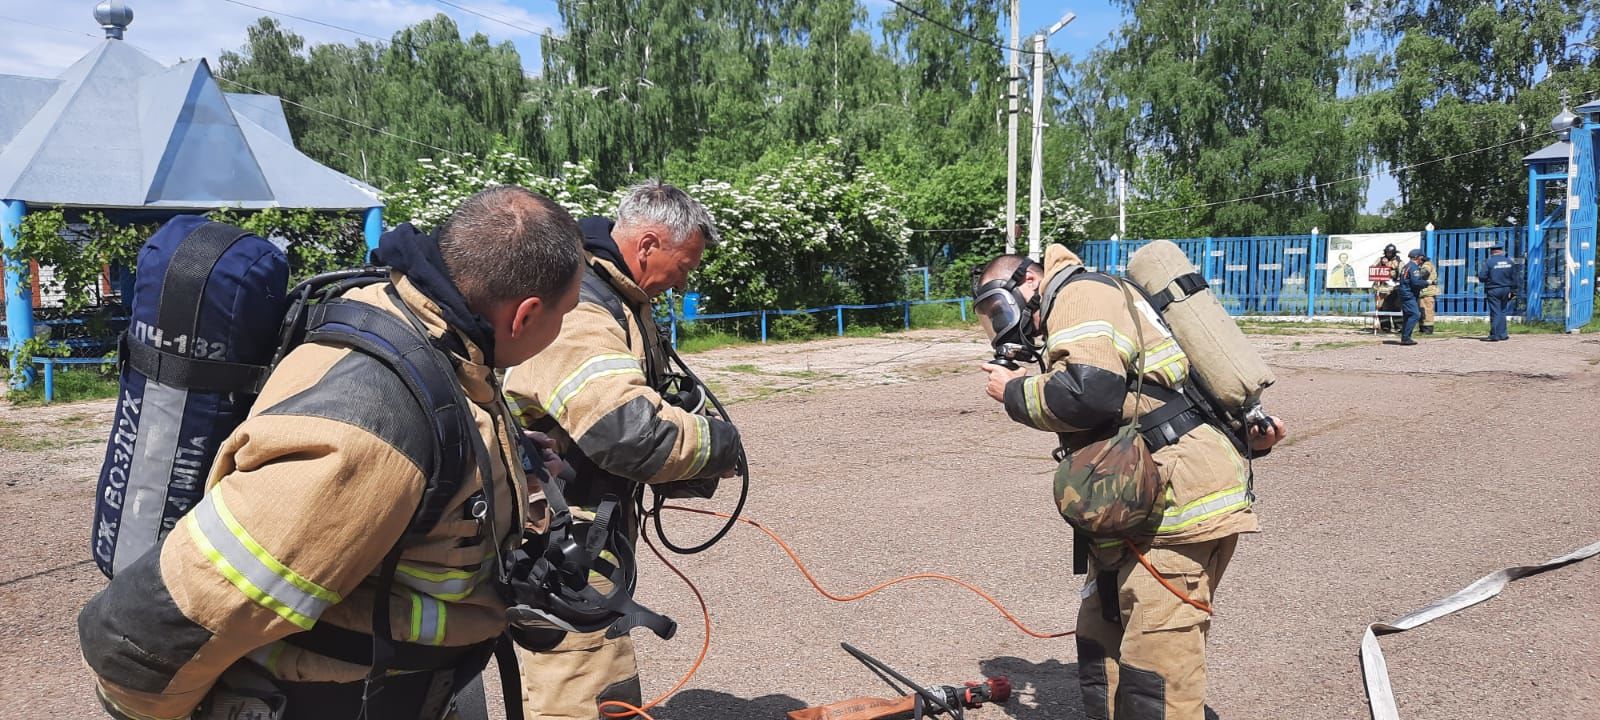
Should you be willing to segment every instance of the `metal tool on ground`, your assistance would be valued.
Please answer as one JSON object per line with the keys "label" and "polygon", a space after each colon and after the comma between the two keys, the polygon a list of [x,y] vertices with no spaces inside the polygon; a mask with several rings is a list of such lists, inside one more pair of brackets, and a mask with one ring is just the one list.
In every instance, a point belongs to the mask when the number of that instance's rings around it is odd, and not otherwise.
{"label": "metal tool on ground", "polygon": [[807,708],[787,713],[788,720],[918,720],[945,715],[958,720],[964,720],[966,710],[978,708],[985,704],[1004,704],[1010,699],[1012,687],[1008,678],[1000,676],[961,685],[921,686],[885,663],[846,643],[841,643],[842,648],[862,663],[901,696],[896,698],[860,697],[827,705]]}

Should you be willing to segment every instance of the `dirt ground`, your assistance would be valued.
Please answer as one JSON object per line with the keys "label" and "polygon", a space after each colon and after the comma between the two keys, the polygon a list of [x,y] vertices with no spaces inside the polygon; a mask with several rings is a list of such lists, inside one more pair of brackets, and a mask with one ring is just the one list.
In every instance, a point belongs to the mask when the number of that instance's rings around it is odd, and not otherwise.
{"label": "dirt ground", "polygon": [[[1220,590],[1210,649],[1210,704],[1217,718],[1365,718],[1357,645],[1366,623],[1398,617],[1501,567],[1544,560],[1595,540],[1600,501],[1593,470],[1600,445],[1600,339],[1584,336],[1524,335],[1506,343],[1426,338],[1414,349],[1389,345],[1355,330],[1311,330],[1255,338],[1280,374],[1267,402],[1288,424],[1292,437],[1256,466],[1263,534],[1245,538]],[[828,588],[852,592],[905,572],[945,571],[987,588],[1033,628],[1054,632],[1072,628],[1081,580],[1070,575],[1069,533],[1050,503],[1051,438],[1010,422],[980,388],[984,347],[971,332],[921,331],[891,337],[721,349],[690,358],[723,395],[744,432],[756,480],[747,513],[785,536]],[[1020,692],[1010,705],[968,715],[983,719],[1049,720],[1082,718],[1071,639],[1037,640],[1018,633],[983,602],[954,587],[920,582],[847,605],[817,596],[764,536],[742,527],[709,554],[674,560],[705,592],[714,621],[710,658],[685,689],[652,712],[660,720],[777,720],[789,709],[887,690],[837,646],[847,640],[925,683],[955,683],[1008,674]],[[102,582],[87,553],[93,489],[111,405],[100,402],[0,411],[0,627],[0,718],[92,718],[98,713],[76,649],[75,613]],[[1403,718],[1600,718],[1600,562],[1591,561],[1514,583],[1497,599],[1383,642]],[[693,661],[703,636],[694,598],[678,579],[645,553],[639,598],[677,618],[683,629],[673,642],[639,637],[647,698],[670,687]],[[680,543],[709,533],[712,522],[682,513],[668,517]],[[732,506],[727,492],[706,506]]]}

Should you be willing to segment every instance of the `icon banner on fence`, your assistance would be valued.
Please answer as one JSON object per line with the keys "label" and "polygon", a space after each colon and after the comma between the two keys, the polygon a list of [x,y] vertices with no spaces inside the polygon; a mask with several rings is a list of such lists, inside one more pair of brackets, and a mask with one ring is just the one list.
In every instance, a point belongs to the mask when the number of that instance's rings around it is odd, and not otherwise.
{"label": "icon banner on fence", "polygon": [[1372,287],[1372,281],[1368,276],[1367,269],[1378,261],[1386,245],[1393,244],[1399,249],[1402,259],[1411,248],[1420,247],[1420,234],[1416,232],[1335,235],[1328,236],[1326,289],[1366,289]]}

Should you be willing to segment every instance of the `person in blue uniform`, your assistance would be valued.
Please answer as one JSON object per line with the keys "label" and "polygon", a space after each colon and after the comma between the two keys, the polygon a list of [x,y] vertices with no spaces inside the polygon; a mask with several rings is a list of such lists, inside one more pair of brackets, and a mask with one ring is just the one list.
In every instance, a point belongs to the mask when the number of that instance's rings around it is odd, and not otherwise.
{"label": "person in blue uniform", "polygon": [[1516,265],[1505,253],[1504,246],[1494,246],[1491,250],[1491,255],[1480,265],[1477,276],[1485,291],[1490,319],[1490,332],[1487,341],[1503,341],[1508,339],[1507,328],[1507,311],[1515,297],[1516,279]]}
{"label": "person in blue uniform", "polygon": [[1428,285],[1427,274],[1421,267],[1423,252],[1419,249],[1412,249],[1408,254],[1409,261],[1401,269],[1396,279],[1396,293],[1399,299],[1403,315],[1402,335],[1400,344],[1409,346],[1418,344],[1411,338],[1422,314],[1418,300],[1420,291]]}

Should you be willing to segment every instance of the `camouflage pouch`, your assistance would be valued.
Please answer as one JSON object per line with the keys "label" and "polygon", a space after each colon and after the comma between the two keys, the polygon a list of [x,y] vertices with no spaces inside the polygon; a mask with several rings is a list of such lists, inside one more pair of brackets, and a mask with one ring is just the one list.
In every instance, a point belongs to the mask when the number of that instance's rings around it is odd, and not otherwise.
{"label": "camouflage pouch", "polygon": [[[1059,465],[1055,477],[1054,492],[1059,512],[1070,525],[1098,540],[1129,538],[1136,540],[1153,536],[1162,518],[1160,502],[1165,490],[1156,462],[1135,418],[1126,421],[1107,436],[1068,452]],[[1139,408],[1146,369],[1144,336],[1135,303],[1124,281],[1119,281],[1137,336],[1137,355],[1130,361],[1135,408]]]}
{"label": "camouflage pouch", "polygon": [[1069,454],[1060,464],[1055,474],[1054,491],[1058,509],[1064,519],[1075,528],[1098,539],[1147,537],[1153,535],[1161,519],[1159,504],[1164,489],[1155,460],[1136,424],[1131,422],[1123,425],[1108,437],[1090,443]]}

